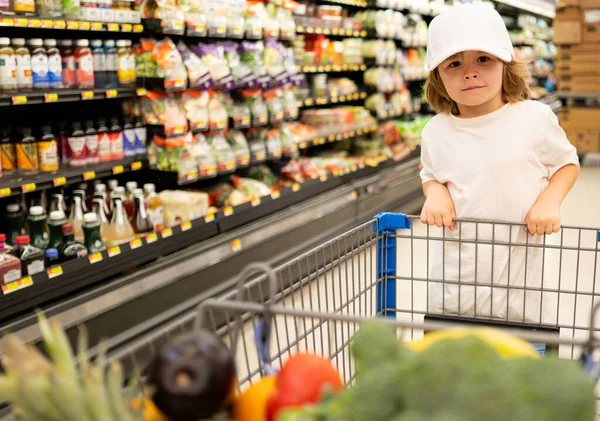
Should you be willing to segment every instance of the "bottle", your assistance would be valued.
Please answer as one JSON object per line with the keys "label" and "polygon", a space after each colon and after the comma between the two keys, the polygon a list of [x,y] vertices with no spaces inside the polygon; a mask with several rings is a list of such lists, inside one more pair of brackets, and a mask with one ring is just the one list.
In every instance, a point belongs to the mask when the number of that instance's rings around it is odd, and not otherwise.
{"label": "bottle", "polygon": [[151,221],[156,231],[162,230],[164,225],[164,210],[162,201],[156,192],[155,184],[149,183],[144,185],[144,191],[147,203],[148,203],[148,214]]}
{"label": "bottle", "polygon": [[98,156],[99,162],[108,162],[112,160],[110,139],[107,125],[105,119],[98,119],[97,122],[98,148]]}
{"label": "bottle", "polygon": [[12,38],[12,44],[15,49],[15,53],[17,77],[17,88],[21,91],[30,91],[33,86],[31,63],[31,55],[29,50],[26,46],[25,38]]}
{"label": "bottle", "polygon": [[100,232],[102,240],[105,244],[108,244],[108,239],[107,235],[110,230],[110,223],[105,208],[106,204],[98,192],[93,200],[92,207],[92,211],[97,215],[100,222]]}
{"label": "bottle", "polygon": [[154,230],[154,226],[148,215],[146,211],[146,207],[144,201],[143,193],[139,192],[134,196],[135,204],[135,212],[132,219],[132,225],[135,232],[138,237]]}
{"label": "bottle", "polygon": [[132,48],[132,40],[126,40],[126,45],[128,57],[127,56],[128,62],[128,79],[130,85],[135,85],[136,81],[136,60],[135,55]]}
{"label": "bottle", "polygon": [[30,245],[30,237],[27,235],[21,235],[16,238],[16,245],[10,254],[16,257],[21,261],[22,269],[22,276],[30,276],[44,271],[45,267],[45,257],[42,250],[34,246]]}
{"label": "bottle", "polygon": [[0,247],[2,247],[4,251],[4,253],[6,253],[10,252],[11,249],[12,251],[12,246],[8,245],[6,242],[7,239],[5,234],[4,233],[0,233]]}
{"label": "bottle", "polygon": [[5,174],[12,174],[16,172],[18,167],[16,153],[16,147],[11,128],[6,126],[2,128],[0,143],[0,164]]}
{"label": "bottle", "polygon": [[0,244],[0,281],[5,284],[19,280],[22,276],[21,266],[21,262],[19,258],[6,251],[4,244]]}
{"label": "bottle", "polygon": [[123,135],[122,131],[118,118],[115,117],[111,119],[109,133],[110,146],[111,152],[111,156],[112,160],[122,160],[124,157],[124,152]]}
{"label": "bottle", "polygon": [[39,156],[39,168],[41,172],[54,172],[59,170],[59,162],[58,143],[56,138],[52,132],[52,129],[50,125],[46,125],[42,127],[42,135],[40,139],[37,143],[37,147]]}
{"label": "bottle", "polygon": [[106,247],[101,237],[101,224],[96,214],[97,213],[86,213],[84,216],[83,230],[85,239],[84,243],[89,253],[93,253],[100,252],[106,250]]}
{"label": "bottle", "polygon": [[145,155],[147,152],[147,130],[144,124],[142,124],[140,117],[136,117],[134,126],[135,138],[135,151],[137,155]]}
{"label": "bottle", "polygon": [[104,46],[106,57],[106,66],[107,86],[111,88],[115,88],[119,86],[118,73],[118,59],[117,50],[115,47],[115,40],[104,40]]}
{"label": "bottle", "polygon": [[110,218],[110,210],[108,204],[109,198],[106,189],[106,185],[102,184],[98,184],[100,185],[96,185],[96,189],[94,193],[94,199],[98,199],[99,198],[103,201],[103,205],[102,208],[106,218],[109,220]]}
{"label": "bottle", "polygon": [[122,200],[124,200],[124,206],[127,216],[130,221],[133,216],[135,209],[134,195],[133,193],[137,188],[137,182],[131,181],[126,183],[126,197]]}
{"label": "bottle", "polygon": [[38,89],[47,89],[49,86],[49,77],[48,58],[45,50],[43,46],[43,42],[41,38],[35,38],[28,41],[31,58],[31,64],[33,88]]}
{"label": "bottle", "polygon": [[82,228],[84,211],[83,208],[81,195],[74,195],[73,200],[73,204],[71,208],[71,212],[68,221],[68,225],[72,225],[71,226],[74,233],[76,241],[83,241],[83,232]]}
{"label": "bottle", "polygon": [[108,86],[107,83],[106,55],[102,44],[102,40],[92,40],[91,43],[94,65],[94,86],[97,88],[104,88]]}
{"label": "bottle", "polygon": [[119,40],[116,42],[117,50],[117,55],[118,59],[117,62],[118,82],[120,86],[128,86],[131,82],[130,77],[130,73],[129,69],[130,63],[129,53],[126,40]]}
{"label": "bottle", "polygon": [[91,165],[96,164],[100,162],[99,153],[99,141],[98,134],[94,126],[93,120],[87,120],[85,128],[85,142],[88,154],[87,159],[87,163]]}
{"label": "bottle", "polygon": [[23,227],[24,225],[24,213],[18,203],[13,203],[6,206],[6,212],[4,216],[4,220],[7,230],[6,234],[7,238],[7,243],[11,245],[16,245],[16,238],[24,233]]}
{"label": "bottle", "polygon": [[69,149],[68,140],[70,132],[70,128],[68,122],[63,120],[58,123],[58,133],[60,149],[61,159],[61,164],[65,167],[69,165],[70,161],[70,153]]}
{"label": "bottle", "polygon": [[72,88],[76,87],[77,83],[76,78],[76,63],[73,48],[73,40],[59,40],[60,51],[62,63],[62,72],[63,86],[66,88]]}
{"label": "bottle", "polygon": [[135,239],[135,233],[128,219],[123,206],[123,202],[121,197],[117,196],[113,198],[113,207],[112,218],[108,234],[109,244],[112,246],[126,243]]}
{"label": "bottle", "polygon": [[48,60],[48,80],[50,88],[63,88],[62,73],[62,59],[58,48],[56,39],[45,39],[44,43]]}
{"label": "bottle", "polygon": [[94,63],[92,51],[89,47],[89,41],[86,39],[80,39],[76,41],[76,47],[74,52],[76,67],[76,86],[82,89],[93,88],[94,86]]}
{"label": "bottle", "polygon": [[64,262],[76,259],[87,255],[87,250],[85,246],[79,241],[75,240],[74,233],[74,227],[70,224],[66,224],[62,227],[63,237],[63,244],[59,248],[60,261]]}
{"label": "bottle", "polygon": [[125,119],[123,127],[123,148],[125,157],[133,157],[136,155],[135,144],[135,130],[133,125],[130,119]]}
{"label": "bottle", "polygon": [[86,194],[87,188],[88,187],[80,185],[79,188],[73,191],[73,197],[77,196],[81,198],[82,207],[83,211],[84,214],[88,212],[87,199],[87,192]]}
{"label": "bottle", "polygon": [[33,246],[43,250],[47,248],[49,241],[49,236],[46,225],[46,215],[43,207],[39,206],[32,206],[29,211],[28,221],[30,238]]}
{"label": "bottle", "polygon": [[10,46],[10,39],[6,37],[0,37],[0,89],[6,92],[15,91],[17,87],[17,76],[16,57],[14,49]]}
{"label": "bottle", "polygon": [[81,167],[86,166],[88,162],[87,159],[86,136],[81,126],[81,122],[76,121],[71,124],[71,132],[68,137],[69,161],[69,165],[72,167]]}
{"label": "bottle", "polygon": [[55,210],[50,212],[50,219],[48,223],[49,233],[49,237],[48,248],[57,248],[61,246],[64,242],[62,229],[67,222],[66,216],[64,212],[59,210]]}
{"label": "bottle", "polygon": [[56,194],[52,194],[51,198],[50,207],[50,212],[59,211],[65,214],[66,214],[66,207],[63,195],[59,193],[54,193]]}
{"label": "bottle", "polygon": [[58,264],[60,261],[59,253],[57,248],[47,248],[45,252],[46,262],[45,260],[45,265],[48,269],[49,268]]}
{"label": "bottle", "polygon": [[39,173],[39,165],[37,144],[34,136],[33,138],[31,128],[25,128],[25,127],[21,129],[22,136],[21,141],[16,144],[17,165],[21,174],[26,175],[31,175]]}

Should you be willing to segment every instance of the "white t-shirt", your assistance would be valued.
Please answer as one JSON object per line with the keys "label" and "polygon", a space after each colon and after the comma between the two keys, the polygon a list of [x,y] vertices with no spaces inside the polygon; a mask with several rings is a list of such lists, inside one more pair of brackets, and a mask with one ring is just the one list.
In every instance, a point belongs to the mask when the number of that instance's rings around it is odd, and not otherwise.
{"label": "white t-shirt", "polygon": [[[562,167],[569,164],[579,164],[576,149],[570,144],[555,115],[548,106],[536,101],[525,101],[506,105],[492,113],[476,118],[464,119],[445,113],[436,115],[422,131],[422,183],[434,180],[447,185],[455,206],[457,218],[523,223],[528,212],[553,175]],[[540,292],[544,287],[544,275],[542,251],[540,247],[520,247],[513,244],[541,244],[542,236],[531,237],[520,227],[487,223],[462,222],[453,232],[446,230],[446,241],[432,242],[428,307],[428,312],[434,314],[488,317],[517,322],[556,323],[556,299]],[[501,245],[510,241],[513,246]],[[462,242],[460,248],[457,241],[459,237]]]}

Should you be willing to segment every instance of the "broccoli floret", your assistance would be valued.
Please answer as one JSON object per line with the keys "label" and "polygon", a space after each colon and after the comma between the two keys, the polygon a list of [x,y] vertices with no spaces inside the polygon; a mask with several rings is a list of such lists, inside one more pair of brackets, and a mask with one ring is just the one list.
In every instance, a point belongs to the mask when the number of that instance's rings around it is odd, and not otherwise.
{"label": "broccoli floret", "polygon": [[390,362],[400,362],[412,354],[412,352],[398,342],[395,328],[389,326],[379,321],[373,320],[364,324],[354,337],[351,346],[351,351],[356,363],[356,371],[359,376],[367,370],[370,370],[379,365]]}

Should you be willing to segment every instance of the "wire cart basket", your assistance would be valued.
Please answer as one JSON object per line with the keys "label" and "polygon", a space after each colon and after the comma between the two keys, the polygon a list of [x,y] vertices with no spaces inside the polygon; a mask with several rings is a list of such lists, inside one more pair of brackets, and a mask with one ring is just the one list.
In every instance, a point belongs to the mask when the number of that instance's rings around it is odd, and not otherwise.
{"label": "wire cart basket", "polygon": [[345,382],[350,384],[355,376],[355,368],[349,352],[350,341],[362,322],[377,317],[397,327],[402,340],[419,339],[426,331],[445,328],[459,324],[491,325],[506,329],[532,343],[543,353],[547,349],[557,350],[560,357],[574,359],[583,358],[592,369],[598,322],[595,309],[600,306],[599,263],[600,230],[591,228],[563,227],[557,235],[529,236],[523,225],[496,221],[458,220],[452,230],[426,226],[417,217],[400,214],[384,213],[274,269],[262,263],[251,264],[240,273],[237,287],[202,303],[199,307],[115,354],[111,358],[143,360],[172,335],[198,327],[215,331],[232,350],[236,358],[239,386],[243,388],[279,367],[290,355],[300,351],[310,351],[330,358]]}

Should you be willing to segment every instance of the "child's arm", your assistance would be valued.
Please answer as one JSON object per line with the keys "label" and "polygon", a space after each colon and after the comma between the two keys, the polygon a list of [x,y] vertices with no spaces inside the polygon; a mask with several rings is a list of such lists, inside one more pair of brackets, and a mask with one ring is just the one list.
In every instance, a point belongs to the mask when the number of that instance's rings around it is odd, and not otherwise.
{"label": "child's arm", "polygon": [[564,199],[573,186],[579,174],[580,169],[578,165],[570,164],[559,169],[552,177],[546,189],[540,195],[533,206],[528,213],[525,220],[528,230],[531,235],[537,234],[541,235],[545,233],[549,234],[558,232],[561,226],[560,217],[560,208]]}
{"label": "child's arm", "polygon": [[431,225],[435,225],[439,227],[445,226],[452,229],[453,225],[453,220],[456,216],[455,207],[449,192],[445,185],[434,180],[423,183],[423,189],[426,199],[421,215],[421,221],[426,224]]}

